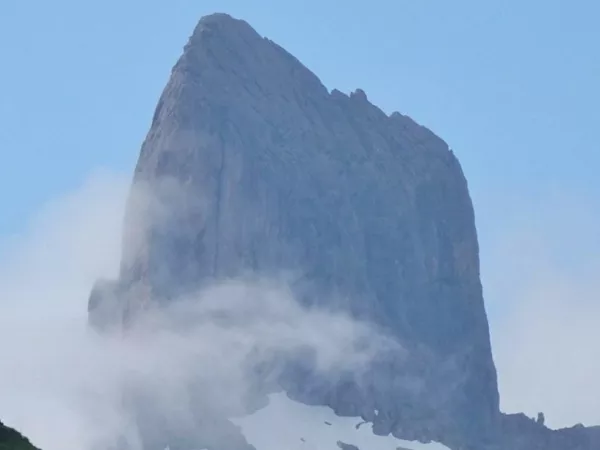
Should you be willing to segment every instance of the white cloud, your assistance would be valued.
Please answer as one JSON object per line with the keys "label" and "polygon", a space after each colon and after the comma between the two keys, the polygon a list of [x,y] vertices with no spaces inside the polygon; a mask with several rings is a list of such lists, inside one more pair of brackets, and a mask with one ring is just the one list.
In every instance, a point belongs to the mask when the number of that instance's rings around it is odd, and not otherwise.
{"label": "white cloud", "polygon": [[[319,366],[324,372],[349,365],[360,367],[376,346],[391,344],[373,330],[342,315],[299,308],[285,284],[274,280],[235,280],[210,287],[171,309],[169,315],[147,323],[127,338],[97,336],[86,328],[88,293],[96,278],[113,278],[118,271],[124,204],[128,193],[129,177],[98,171],[77,191],[52,202],[36,215],[27,230],[12,239],[0,259],[0,340],[3,349],[0,364],[0,419],[20,429],[45,450],[87,450],[118,431],[126,431],[132,443],[138,438],[123,400],[123,387],[133,386],[150,395],[153,407],[167,411],[174,421],[183,423],[190,418],[187,383],[201,381],[203,401],[212,408],[235,409],[241,398],[254,388],[251,371],[245,364],[249,352],[255,352],[267,359],[274,352],[292,352],[302,345],[317,350]],[[564,426],[577,422],[600,423],[600,409],[593,393],[600,373],[598,278],[600,263],[599,217],[584,202],[554,198],[550,204],[541,204],[502,224],[501,232],[483,244],[485,289],[488,301],[493,303],[492,331],[504,410],[546,413],[550,425]],[[173,322],[192,316],[204,325],[173,329]],[[229,317],[226,324],[213,319],[224,314]],[[357,352],[356,346],[369,341],[372,345]]]}
{"label": "white cloud", "polygon": [[84,428],[75,403],[80,400],[72,397],[93,374],[97,363],[85,328],[86,318],[86,301],[91,283],[98,275],[111,276],[115,274],[118,264],[122,216],[128,181],[125,177],[102,171],[92,175],[81,189],[45,206],[33,219],[24,232],[11,238],[0,261],[0,340],[3,344],[0,365],[0,417],[6,422],[26,431],[37,444],[53,448],[76,449],[82,443]]}
{"label": "white cloud", "polygon": [[[134,446],[138,437],[129,412],[127,393],[139,395],[170,421],[167,426],[185,426],[192,418],[188,387],[192,382],[199,387],[202,408],[232,411],[255,389],[254,371],[258,362],[269,361],[273,354],[291,354],[300,348],[308,347],[315,351],[319,368],[325,373],[345,368],[359,369],[373,353],[392,343],[370,328],[343,315],[301,308],[283,283],[272,280],[234,280],[209,287],[182,301],[161,315],[150,315],[126,336],[99,336],[87,329],[87,298],[92,285],[98,277],[115,277],[119,265],[122,221],[129,180],[123,176],[107,173],[97,173],[75,192],[53,202],[37,215],[24,233],[14,239],[0,262],[0,341],[3,345],[0,367],[0,417],[7,423],[20,429],[37,445],[46,450],[90,450],[123,432]],[[193,316],[193,327],[181,326]],[[246,364],[251,353],[254,366]]]}

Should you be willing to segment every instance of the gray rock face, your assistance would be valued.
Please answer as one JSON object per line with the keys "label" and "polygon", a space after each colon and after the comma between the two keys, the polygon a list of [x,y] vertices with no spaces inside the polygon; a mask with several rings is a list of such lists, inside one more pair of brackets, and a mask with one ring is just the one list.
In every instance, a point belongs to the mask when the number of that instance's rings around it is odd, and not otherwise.
{"label": "gray rock face", "polygon": [[350,311],[355,317],[374,322],[393,335],[414,355],[409,369],[422,385],[410,395],[397,389],[394,380],[403,375],[394,370],[394,361],[383,361],[364,386],[331,385],[319,400],[342,413],[360,415],[374,423],[375,432],[461,443],[492,431],[500,420],[498,391],[479,274],[478,245],[472,204],[459,162],[443,140],[401,113],[384,114],[359,89],[348,96],[336,90],[329,92],[314,74],[275,43],[258,35],[248,24],[219,13],[202,19],[188,42],[159,101],[137,165],[125,225],[120,279],[98,283],[90,296],[90,321],[98,327],[121,326],[149,305],[162,304],[209,281],[251,273],[274,276],[284,270],[295,275],[291,282],[301,301],[309,305],[325,305]]}
{"label": "gray rock face", "polygon": [[[414,415],[454,426],[459,418],[470,418],[459,425],[486,429],[498,413],[498,392],[479,275],[478,246],[471,201],[460,165],[447,144],[430,131],[397,112],[389,116],[370,103],[361,89],[348,96],[338,91],[329,92],[314,74],[278,45],[258,35],[247,23],[220,14],[202,18],[174,69],[156,109],[151,128],[141,150],[125,225],[122,268],[119,281],[99,283],[89,299],[93,322],[125,320],[146,304],[167,301],[207,280],[247,273],[275,274],[285,269],[298,275],[292,282],[304,303],[317,304],[338,298],[337,306],[385,328],[410,349],[428,355],[427,363],[421,358],[420,374],[429,394]],[[382,411],[378,425],[383,433],[396,429],[399,400],[381,385],[392,384],[392,377],[375,388],[373,406]],[[160,200],[148,206],[136,192],[136,185]]]}

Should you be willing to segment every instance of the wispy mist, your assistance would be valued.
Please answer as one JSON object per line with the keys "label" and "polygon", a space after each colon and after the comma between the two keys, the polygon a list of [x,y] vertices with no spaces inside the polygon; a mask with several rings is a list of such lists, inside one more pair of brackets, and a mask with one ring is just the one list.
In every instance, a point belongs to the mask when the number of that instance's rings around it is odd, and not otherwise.
{"label": "wispy mist", "polygon": [[250,279],[223,281],[186,297],[160,313],[150,313],[125,334],[99,335],[87,327],[87,297],[96,278],[114,278],[118,272],[124,207],[129,182],[128,178],[99,172],[77,191],[48,205],[33,221],[27,230],[11,242],[0,264],[0,340],[3,344],[0,372],[0,416],[5,422],[22,430],[37,445],[46,450],[81,450],[112,447],[118,436],[135,449],[140,437],[133,409],[144,408],[159,415],[165,429],[193,429],[198,407],[205,412],[229,415],[241,412],[266,386],[261,369],[279,358],[310,350],[317,370],[326,375],[342,370],[358,372],[375,353],[393,343],[365,324],[358,323],[343,314],[301,308],[282,280]]}
{"label": "wispy mist", "polygon": [[[318,369],[326,374],[342,370],[360,371],[369,358],[392,343],[370,327],[344,315],[300,307],[282,279],[242,279],[219,282],[191,295],[160,314],[150,314],[126,335],[101,336],[88,329],[86,305],[91,286],[97,278],[114,278],[118,272],[124,207],[129,187],[129,177],[99,171],[76,191],[45,206],[21,234],[4,243],[0,263],[0,419],[26,433],[35,444],[47,450],[87,450],[109,445],[119,435],[135,448],[140,438],[131,409],[132,396],[173,421],[173,426],[183,427],[194,418],[193,408],[232,414],[240,411],[265,383],[261,367],[279,356],[312,349]],[[504,410],[546,413],[550,426],[565,426],[578,422],[600,423],[600,409],[593,392],[600,373],[600,349],[598,343],[600,244],[597,231],[600,219],[582,203],[570,199],[537,206],[535,213],[524,212],[519,220],[509,221],[484,252],[486,296],[493,303],[492,328]],[[189,386],[195,386],[195,397],[190,397]]]}

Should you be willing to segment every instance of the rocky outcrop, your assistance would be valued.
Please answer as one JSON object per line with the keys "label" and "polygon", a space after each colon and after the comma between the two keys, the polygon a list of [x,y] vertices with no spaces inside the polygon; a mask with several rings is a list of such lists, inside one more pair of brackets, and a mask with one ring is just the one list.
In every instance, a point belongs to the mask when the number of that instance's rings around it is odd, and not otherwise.
{"label": "rocky outcrop", "polygon": [[582,425],[556,430],[550,430],[537,421],[522,414],[501,415],[496,437],[484,450],[592,450],[600,448],[600,427],[586,427]]}
{"label": "rocky outcrop", "polygon": [[374,432],[424,440],[435,439],[461,448],[494,436],[500,421],[498,391],[479,274],[478,246],[473,209],[466,181],[457,158],[442,139],[400,112],[388,115],[372,104],[361,89],[348,95],[336,90],[329,92],[315,75],[277,44],[259,35],[246,23],[222,14],[203,17],[187,44],[158,103],[151,126],[140,153],[126,215],[121,272],[118,280],[98,282],[89,299],[90,321],[98,328],[126,325],[148,307],[165,304],[213,280],[253,273],[271,277],[286,271],[295,294],[306,305],[341,309],[375,324],[401,342],[409,356],[401,365],[395,354],[378,361],[360,383],[350,379],[326,385],[309,377],[287,382],[290,393],[302,399],[330,404],[339,414],[356,415],[374,423]]}

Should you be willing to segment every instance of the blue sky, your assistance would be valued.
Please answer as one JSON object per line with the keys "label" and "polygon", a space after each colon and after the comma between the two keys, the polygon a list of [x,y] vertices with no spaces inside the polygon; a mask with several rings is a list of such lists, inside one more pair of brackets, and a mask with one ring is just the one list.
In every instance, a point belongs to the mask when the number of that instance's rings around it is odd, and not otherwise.
{"label": "blue sky", "polygon": [[[229,0],[177,1],[107,0],[102,2],[2,0],[0,7],[0,239],[20,232],[43,205],[76,189],[99,167],[126,174],[131,172],[160,92],[195,23],[202,15],[221,10],[248,21],[261,33],[281,44],[315,72],[328,87],[348,91],[363,87],[371,101],[388,111],[399,110],[434,130],[450,144],[463,164],[475,205],[482,250],[483,270],[488,308],[494,321],[514,310],[510,306],[524,293],[513,291],[526,275],[594,272],[599,247],[600,183],[596,176],[600,163],[597,132],[600,127],[600,55],[600,4],[595,0],[532,0],[526,1],[428,0],[305,0],[301,2]],[[581,285],[579,278],[570,278],[566,284]]]}
{"label": "blue sky", "polygon": [[362,87],[371,100],[387,111],[400,110],[433,129],[450,143],[460,158],[467,173],[482,224],[494,196],[538,197],[565,186],[597,198],[600,188],[594,177],[600,162],[596,132],[600,123],[600,58],[598,54],[600,7],[594,0],[565,0],[484,2],[473,0],[381,0],[340,2],[332,0],[295,2],[230,0],[210,1],[106,1],[100,2],[3,0],[0,9],[0,56],[4,70],[0,71],[0,151],[3,159],[0,168],[0,234],[19,230],[32,210],[51,197],[78,184],[92,168],[102,165],[130,171],[149,123],[155,103],[183,44],[200,16],[215,11],[225,11],[249,21],[258,31],[279,42],[319,75],[327,86],[347,90]]}
{"label": "blue sky", "polygon": [[371,100],[387,111],[400,110],[433,129],[449,142],[461,159],[469,179],[482,223],[490,195],[538,197],[565,186],[597,198],[600,188],[594,177],[600,160],[595,133],[600,123],[600,59],[597,55],[597,44],[600,40],[600,7],[594,0],[506,1],[501,2],[459,1],[374,0],[369,2],[305,1],[301,2],[261,1],[108,1],[100,2],[3,0],[0,12],[0,53],[1,57],[0,150],[3,162],[0,168],[0,234],[18,230],[32,210],[51,197],[78,184],[92,168],[102,165],[130,171],[162,87],[192,28],[201,15],[215,11],[225,11],[249,21],[259,31],[283,45],[320,76],[327,86],[348,90],[363,87]]}

